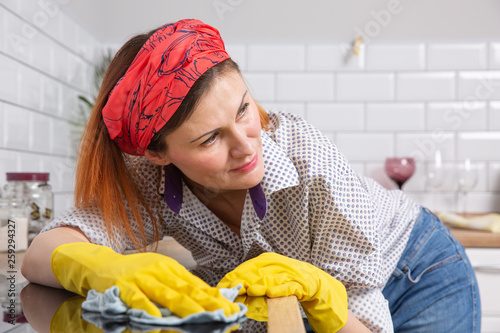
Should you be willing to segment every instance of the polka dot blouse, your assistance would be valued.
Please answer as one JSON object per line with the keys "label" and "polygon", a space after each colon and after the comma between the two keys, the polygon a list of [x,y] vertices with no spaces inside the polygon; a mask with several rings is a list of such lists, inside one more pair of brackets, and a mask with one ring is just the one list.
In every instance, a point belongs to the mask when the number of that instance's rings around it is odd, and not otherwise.
{"label": "polka dot blouse", "polygon": [[[405,247],[415,220],[420,211],[420,206],[398,190],[389,191],[371,179],[358,176],[337,147],[319,131],[298,116],[281,113],[270,113],[271,130],[262,132],[262,139],[265,174],[260,184],[248,191],[241,220],[240,238],[199,200],[182,181],[175,166],[159,169],[142,157],[130,157],[131,166],[135,169],[145,197],[161,200],[154,210],[164,218],[163,233],[174,238],[191,252],[199,267],[192,272],[214,286],[227,273],[243,262],[264,252],[274,252],[315,265],[344,283],[348,291],[350,310],[373,331],[392,331],[392,323],[387,302],[381,292],[395,267]],[[91,209],[79,210],[71,209],[51,222],[44,230],[65,225],[77,226],[93,243],[109,246],[119,252],[133,248],[131,241],[124,235],[117,238],[117,242],[111,243],[99,215]],[[148,238],[152,240],[153,228],[147,214],[142,209]]]}

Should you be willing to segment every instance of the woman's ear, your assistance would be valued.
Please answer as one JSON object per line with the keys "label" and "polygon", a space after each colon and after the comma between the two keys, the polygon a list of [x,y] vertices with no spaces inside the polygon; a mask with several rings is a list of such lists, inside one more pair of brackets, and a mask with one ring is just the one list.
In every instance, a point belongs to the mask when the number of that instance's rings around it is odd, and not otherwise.
{"label": "woman's ear", "polygon": [[154,164],[159,165],[169,165],[171,162],[163,155],[165,154],[159,153],[154,151],[146,150],[144,154],[147,160]]}

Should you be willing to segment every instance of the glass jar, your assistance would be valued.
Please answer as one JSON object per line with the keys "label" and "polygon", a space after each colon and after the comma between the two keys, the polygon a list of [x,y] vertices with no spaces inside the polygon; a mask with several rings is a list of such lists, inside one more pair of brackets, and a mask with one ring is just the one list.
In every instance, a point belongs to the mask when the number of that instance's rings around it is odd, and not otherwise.
{"label": "glass jar", "polygon": [[17,199],[8,199],[0,198],[0,218],[2,226],[0,228],[0,252],[4,252],[15,251],[20,251],[28,249],[29,235],[28,231],[30,215],[30,208],[25,201]]}
{"label": "glass jar", "polygon": [[7,226],[10,212],[10,201],[0,196],[0,228]]}
{"label": "glass jar", "polygon": [[7,183],[4,188],[3,198],[13,201],[22,202],[29,206],[28,229],[30,241],[53,219],[53,204],[54,200],[51,186],[48,184],[49,178],[49,173],[6,173]]}

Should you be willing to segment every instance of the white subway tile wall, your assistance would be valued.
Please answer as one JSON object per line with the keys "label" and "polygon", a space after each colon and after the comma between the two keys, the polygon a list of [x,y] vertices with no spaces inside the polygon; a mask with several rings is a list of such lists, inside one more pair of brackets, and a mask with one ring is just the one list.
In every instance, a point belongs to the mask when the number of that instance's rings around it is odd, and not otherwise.
{"label": "white subway tile wall", "polygon": [[500,163],[494,162],[493,162],[489,164],[489,172],[488,191],[496,192],[500,192]]}
{"label": "white subway tile wall", "polygon": [[387,156],[392,156],[394,148],[393,133],[352,132],[341,132],[336,135],[336,141],[337,145],[350,161],[365,161],[382,160]]}
{"label": "white subway tile wall", "polygon": [[500,43],[491,43],[490,50],[490,69],[500,69]]}
{"label": "white subway tile wall", "polygon": [[403,101],[454,100],[456,95],[455,87],[456,85],[454,72],[443,72],[437,71],[435,72],[425,71],[423,72],[403,72],[397,74],[397,99]]}
{"label": "white subway tile wall", "polygon": [[4,136],[6,131],[5,124],[3,107],[3,103],[0,103],[0,150],[3,146],[4,148]]}
{"label": "white subway tile wall", "polygon": [[0,50],[2,53],[5,49],[6,32],[4,31],[6,30],[5,25],[5,20],[4,13],[5,11],[3,7],[0,7]]}
{"label": "white subway tile wall", "polygon": [[325,132],[328,131],[333,131],[337,132],[342,131],[363,131],[365,127],[364,112],[365,106],[361,103],[344,103],[340,104],[330,103],[309,103],[307,109],[307,117],[309,122],[319,129]]}
{"label": "white subway tile wall", "polygon": [[500,131],[500,102],[490,102],[490,115],[488,123],[488,128],[491,130],[496,131]]}
{"label": "white subway tile wall", "polygon": [[350,45],[346,43],[345,44],[331,45],[308,45],[307,50],[307,64],[306,68],[311,71],[352,71],[363,70],[365,65],[365,48],[361,47],[359,51],[359,55],[354,56]]}
{"label": "white subway tile wall", "polygon": [[375,70],[424,70],[426,62],[426,50],[424,42],[417,44],[399,44],[389,45],[385,44],[379,45],[374,45],[369,47],[367,53],[367,61],[366,67],[368,71]]}
{"label": "white subway tile wall", "polygon": [[50,172],[50,183],[55,194],[55,214],[60,213],[71,205],[73,196],[73,177],[75,153],[70,137],[71,126],[70,122],[78,108],[78,95],[89,95],[91,91],[93,62],[98,59],[102,44],[65,14],[59,2],[43,1],[19,1],[9,0],[0,2],[0,189],[5,183],[5,172]]}
{"label": "white subway tile wall", "polygon": [[464,71],[459,73],[458,84],[458,100],[460,101],[467,102],[481,100],[500,100],[500,71],[496,70],[490,71]]}
{"label": "white subway tile wall", "polygon": [[[334,101],[334,77],[333,73],[329,74],[323,73],[277,73],[277,88],[276,99],[279,101]],[[258,100],[259,96],[255,96]]]}
{"label": "white subway tile wall", "polygon": [[367,131],[421,131],[425,130],[425,109],[423,103],[391,103],[393,104],[385,103],[376,104],[372,103],[367,105]]}
{"label": "white subway tile wall", "polygon": [[245,75],[245,79],[252,95],[257,101],[262,100],[275,100],[275,75],[267,73],[250,73]]}
{"label": "white subway tile wall", "polygon": [[500,161],[500,132],[459,132],[457,140],[457,159],[464,159],[468,158],[473,160],[496,161]]}
{"label": "white subway tile wall", "polygon": [[461,44],[430,44],[428,47],[428,70],[468,70],[487,69],[487,59],[488,47],[487,43],[482,43],[470,44],[465,43]]}
{"label": "white subway tile wall", "polygon": [[[323,44],[227,44],[228,53],[239,63],[257,101],[267,110],[291,112],[307,119],[337,144],[359,173],[373,177],[386,187],[396,188],[384,171],[384,159],[390,156],[414,156],[417,160],[417,172],[405,185],[405,191],[421,203],[435,209],[456,209],[457,167],[468,157],[478,173],[477,185],[469,192],[468,209],[475,212],[500,210],[500,41],[473,43],[469,41],[449,43],[408,42],[378,43],[374,40],[361,46],[357,55],[352,52],[351,42]],[[91,87],[92,65],[104,46],[63,12],[60,7],[40,6],[40,2],[5,0],[0,3],[0,185],[4,184],[6,171],[43,171],[51,173],[51,183],[56,194],[56,211],[60,212],[71,204],[73,187],[74,151],[70,138],[70,122],[78,108],[78,95],[89,94]],[[436,187],[427,182],[427,176],[436,150],[441,150],[443,170],[442,183]]]}
{"label": "white subway tile wall", "polygon": [[303,71],[305,67],[305,45],[248,45],[248,54],[247,71]]}
{"label": "white subway tile wall", "polygon": [[488,124],[488,112],[487,103],[482,101],[477,101],[472,103],[454,102],[432,102],[428,104],[427,113],[427,124],[428,128],[438,129],[449,131],[457,130],[458,131],[483,131],[487,130]]}
{"label": "white subway tile wall", "polygon": [[305,118],[305,113],[306,103],[302,103],[298,102],[296,103],[290,102],[292,103],[268,102],[260,102],[262,101],[257,99],[257,101],[263,108],[269,112],[285,112],[294,114],[299,116]]}
{"label": "white subway tile wall", "polygon": [[337,76],[336,96],[339,101],[381,101],[394,100],[394,75],[391,73],[339,73]]}
{"label": "white subway tile wall", "polygon": [[6,130],[4,134],[4,143],[5,147],[23,151],[29,151],[30,122],[29,121],[30,111],[21,107],[16,106],[9,104],[4,104],[4,126]]}
{"label": "white subway tile wall", "polygon": [[240,69],[241,70],[245,70],[247,69],[246,64],[246,46],[242,44],[240,45],[236,44],[232,44],[230,45],[226,45],[226,50],[233,60],[239,65]]}
{"label": "white subway tile wall", "polygon": [[18,99],[19,90],[20,86],[19,85],[18,70],[19,64],[15,61],[8,57],[3,54],[0,54],[0,71],[1,75],[0,86],[0,95],[2,100],[8,102],[17,103]]}
{"label": "white subway tile wall", "polygon": [[[270,111],[281,110],[301,115],[332,139],[360,173],[375,178],[386,187],[395,188],[395,184],[384,174],[384,159],[389,156],[414,156],[417,160],[417,171],[404,187],[407,193],[423,204],[438,210],[457,210],[457,168],[469,158],[478,176],[477,183],[468,195],[468,210],[472,212],[500,211],[500,71],[500,42],[429,43],[425,42],[380,44],[375,41],[360,48],[359,55],[354,55],[348,43],[313,45],[247,45],[245,53],[238,44],[238,54],[245,54],[245,62],[250,65],[242,72],[248,77],[257,100]],[[442,184],[430,186],[427,175],[437,150],[442,154]]]}
{"label": "white subway tile wall", "polygon": [[425,132],[403,133],[396,133],[395,136],[396,148],[394,152],[394,156],[412,156],[418,160],[433,160],[436,151],[439,150],[441,152],[442,160],[448,161],[455,159],[455,134],[452,132],[446,132],[439,129]]}

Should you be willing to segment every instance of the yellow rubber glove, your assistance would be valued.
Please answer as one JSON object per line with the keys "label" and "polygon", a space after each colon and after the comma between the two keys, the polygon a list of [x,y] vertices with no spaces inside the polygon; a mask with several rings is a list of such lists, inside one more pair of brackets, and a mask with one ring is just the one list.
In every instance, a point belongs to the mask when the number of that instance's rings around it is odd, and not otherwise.
{"label": "yellow rubber glove", "polygon": [[343,284],[322,270],[310,264],[293,259],[274,253],[263,253],[257,257],[245,262],[229,273],[219,282],[217,288],[228,288],[242,284],[243,286],[239,293],[241,295],[245,293],[249,296],[283,297],[293,295],[297,297],[308,318],[309,323],[315,332],[335,332],[344,326],[347,320],[348,311],[347,306],[347,293]]}
{"label": "yellow rubber glove", "polygon": [[268,321],[267,301],[267,297],[263,296],[256,296],[256,297],[245,295],[239,295],[234,301],[238,303],[242,303],[246,305],[248,309],[245,315],[249,318],[257,321],[264,322]]}
{"label": "yellow rubber glove", "polygon": [[161,317],[160,311],[154,302],[169,309],[175,314],[182,317],[195,313],[223,309],[226,315],[231,315],[240,311],[239,306],[223,297],[218,289],[211,287],[202,280],[192,274],[174,259],[155,253],[142,253],[126,255],[118,254],[108,247],[96,245],[89,243],[72,243],[59,246],[52,254],[51,263],[53,273],[60,284],[68,290],[85,296],[90,289],[94,289],[102,294],[106,289],[116,285],[120,291],[120,297],[123,302],[132,308],[141,309],[154,316]]}

